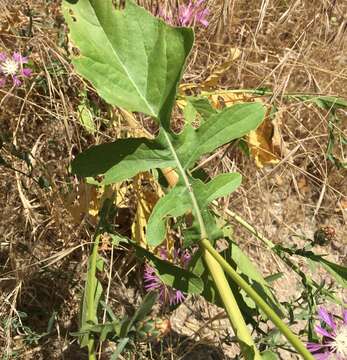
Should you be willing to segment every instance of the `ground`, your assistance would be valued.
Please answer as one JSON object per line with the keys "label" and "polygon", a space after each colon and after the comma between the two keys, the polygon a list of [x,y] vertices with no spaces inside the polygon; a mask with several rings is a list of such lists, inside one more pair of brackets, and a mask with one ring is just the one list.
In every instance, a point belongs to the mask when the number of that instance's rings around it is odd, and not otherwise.
{"label": "ground", "polygon": [[[86,353],[70,333],[78,330],[79,309],[95,222],[89,202],[98,196],[81,180],[71,174],[69,165],[76,154],[94,144],[99,144],[124,135],[128,136],[141,130],[130,128],[120,110],[110,109],[75,72],[70,60],[74,50],[68,40],[68,31],[61,13],[59,1],[30,0],[24,1],[4,1],[0,5],[0,52],[20,51],[29,56],[33,74],[22,87],[0,87],[0,156],[10,166],[2,166],[0,173],[0,200],[3,205],[0,217],[0,359],[86,359]],[[340,138],[347,135],[346,108],[337,110],[334,118],[331,109],[322,109],[303,98],[288,99],[287,94],[313,94],[338,96],[346,99],[347,59],[347,4],[343,1],[259,1],[207,0],[210,11],[208,28],[196,26],[196,44],[182,82],[199,86],[191,91],[223,89],[264,89],[273,93],[262,100],[276,106],[277,112],[273,119],[270,140],[280,161],[272,164],[256,163],[254,156],[248,156],[237,146],[226,146],[214,157],[206,160],[203,166],[208,173],[213,174],[238,170],[243,176],[242,186],[232,197],[220,201],[219,205],[232,225],[234,239],[254,261],[264,276],[280,272],[285,275],[273,283],[279,301],[289,301],[300,295],[300,278],[275,256],[262,241],[245,230],[226,210],[234,211],[275,244],[303,246],[314,239],[320,229],[330,229],[334,233],[326,244],[315,246],[315,252],[328,255],[328,260],[347,266],[347,185],[346,176],[347,150]],[[195,359],[232,359],[238,351],[232,340],[232,332],[221,309],[208,304],[201,298],[191,297],[173,312],[164,314],[171,322],[172,332],[158,342],[138,345],[132,358]],[[109,303],[119,315],[131,312],[143,294],[141,269],[128,249],[111,249],[106,245],[102,251],[108,269],[113,269]],[[293,262],[319,282],[324,280],[327,288],[331,286],[341,298],[347,294],[326,272],[308,267],[299,257],[293,257]],[[93,117],[97,129],[93,134],[83,127],[79,110],[86,97],[94,110]],[[132,202],[129,198],[118,221],[122,229],[129,229],[133,216]],[[101,354],[106,360],[112,349],[105,346]],[[141,1],[148,9],[155,8],[154,1]],[[334,146],[328,151],[328,144],[333,138]],[[144,126],[150,131],[152,125],[144,121]],[[109,280],[105,272],[103,280],[107,286]],[[297,358],[287,352],[283,358]],[[177,108],[177,124],[181,114]]]}

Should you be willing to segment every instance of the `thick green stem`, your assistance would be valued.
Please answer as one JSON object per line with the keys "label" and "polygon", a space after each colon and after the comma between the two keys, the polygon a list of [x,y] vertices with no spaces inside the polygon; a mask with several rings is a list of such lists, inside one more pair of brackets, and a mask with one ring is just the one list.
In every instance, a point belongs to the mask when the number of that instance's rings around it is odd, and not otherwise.
{"label": "thick green stem", "polygon": [[[257,360],[262,359],[256,347],[239,308],[223,271],[223,270],[216,260],[206,251],[205,247],[201,247],[203,253],[204,259],[214,281],[230,320],[231,324],[240,343],[241,349],[246,359],[249,359],[251,355],[245,344],[254,350],[254,356],[251,358]],[[188,190],[198,223],[199,223],[201,239],[207,239],[207,233],[201,212],[196,198],[186,173],[181,164],[178,158],[169,136],[165,131],[163,131],[165,138],[177,165],[178,170]]]}
{"label": "thick green stem", "polygon": [[293,346],[302,356],[306,360],[315,360],[311,353],[307,350],[305,346],[299,339],[285,324],[280,318],[262,298],[258,294],[228,263],[213,247],[207,239],[204,239],[200,241],[201,246],[209,252],[224,270],[235,282],[242,289],[249,295],[252,299],[264,312],[272,321]]}
{"label": "thick green stem", "polygon": [[[209,252],[203,247],[201,247],[203,257],[213,279],[215,285],[218,291],[227,313],[236,336],[239,341],[240,339],[240,346],[245,358],[256,359],[261,359],[261,356],[254,343],[235,298],[231,290],[223,270],[219,264]],[[254,350],[254,354],[247,349],[247,346],[252,348]]]}

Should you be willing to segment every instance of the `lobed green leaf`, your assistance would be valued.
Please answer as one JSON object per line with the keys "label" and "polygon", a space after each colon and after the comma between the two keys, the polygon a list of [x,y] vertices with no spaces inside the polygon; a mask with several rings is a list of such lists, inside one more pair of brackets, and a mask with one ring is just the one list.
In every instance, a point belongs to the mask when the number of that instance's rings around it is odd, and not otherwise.
{"label": "lobed green leaf", "polygon": [[72,3],[64,1],[63,6],[64,15],[69,27],[71,39],[79,50],[80,55],[74,58],[73,62],[78,73],[91,82],[101,97],[111,104],[128,110],[145,113],[168,124],[178,85],[186,59],[191,49],[194,37],[192,29],[171,27],[161,20],[154,17],[132,0],[126,0],[124,8],[117,8],[112,0],[83,0]]}
{"label": "lobed green leaf", "polygon": [[166,232],[166,220],[169,216],[176,217],[183,215],[189,210],[193,211],[193,209],[189,195],[189,191],[194,191],[197,197],[198,204],[202,211],[207,210],[209,204],[214,200],[220,197],[225,196],[234,191],[241,183],[241,175],[237,173],[220,174],[205,185],[201,180],[191,178],[191,189],[187,189],[182,182],[179,182],[167,195],[160,199],[153,210],[148,222],[147,231],[147,240],[149,245],[153,246],[157,246],[164,240]]}

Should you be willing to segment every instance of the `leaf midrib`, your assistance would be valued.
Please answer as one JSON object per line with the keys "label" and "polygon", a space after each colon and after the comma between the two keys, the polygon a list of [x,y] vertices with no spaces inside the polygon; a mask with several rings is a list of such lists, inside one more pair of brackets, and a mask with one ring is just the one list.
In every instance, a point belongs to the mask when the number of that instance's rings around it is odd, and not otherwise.
{"label": "leaf midrib", "polygon": [[[96,18],[98,21],[99,26],[104,32],[109,45],[111,46],[112,51],[123,69],[137,92],[139,96],[144,102],[147,107],[150,111],[150,115],[154,117],[158,117],[156,113],[145,97],[143,95],[138,87],[136,83],[133,79],[124,63],[121,60],[114,48],[107,34],[103,29],[102,25],[98,16],[93,6],[91,5],[92,8]],[[146,52],[146,57],[148,62],[148,57]],[[146,86],[148,85],[148,81],[146,81]],[[148,80],[148,77],[146,77],[146,80]]]}

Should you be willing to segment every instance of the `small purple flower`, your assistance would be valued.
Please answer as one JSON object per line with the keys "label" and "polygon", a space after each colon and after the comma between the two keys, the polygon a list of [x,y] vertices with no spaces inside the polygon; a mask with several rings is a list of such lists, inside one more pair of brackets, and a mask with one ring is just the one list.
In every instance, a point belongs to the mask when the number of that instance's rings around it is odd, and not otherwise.
{"label": "small purple flower", "polygon": [[160,8],[155,11],[155,15],[160,17],[172,25],[188,27],[191,27],[197,24],[201,24],[205,27],[207,27],[209,23],[207,18],[209,11],[204,5],[205,0],[190,0],[187,5],[180,5],[178,8],[178,12],[176,16],[171,13],[169,13]]}
{"label": "small purple flower", "polygon": [[179,25],[188,27],[192,26],[196,23],[199,23],[206,27],[210,24],[206,18],[210,11],[206,8],[204,8],[204,4],[205,0],[200,0],[196,1],[190,0],[188,5],[183,5],[179,7]]}
{"label": "small purple flower", "polygon": [[4,87],[8,79],[11,79],[14,86],[17,87],[22,84],[22,79],[25,78],[30,77],[32,72],[31,68],[24,68],[23,65],[28,63],[28,58],[22,55],[18,52],[13,52],[12,58],[4,53],[0,53],[0,87]]}
{"label": "small purple flower", "polygon": [[[147,263],[144,269],[144,287],[147,292],[152,291],[159,291],[159,299],[162,304],[167,303],[171,305],[176,305],[182,303],[185,299],[185,294],[181,291],[170,287],[163,283],[153,267]],[[176,265],[179,265],[186,269],[191,259],[191,256],[188,251],[175,250],[173,251],[174,255],[173,258]],[[168,252],[166,248],[160,247],[158,252],[159,256],[164,260],[168,260]]]}
{"label": "small purple flower", "polygon": [[336,323],[333,316],[324,308],[322,307],[318,310],[318,314],[322,324],[326,324],[323,326],[316,326],[315,330],[318,334],[322,335],[322,339],[321,343],[307,343],[307,348],[317,360],[347,360],[347,310],[343,310],[343,321]]}

